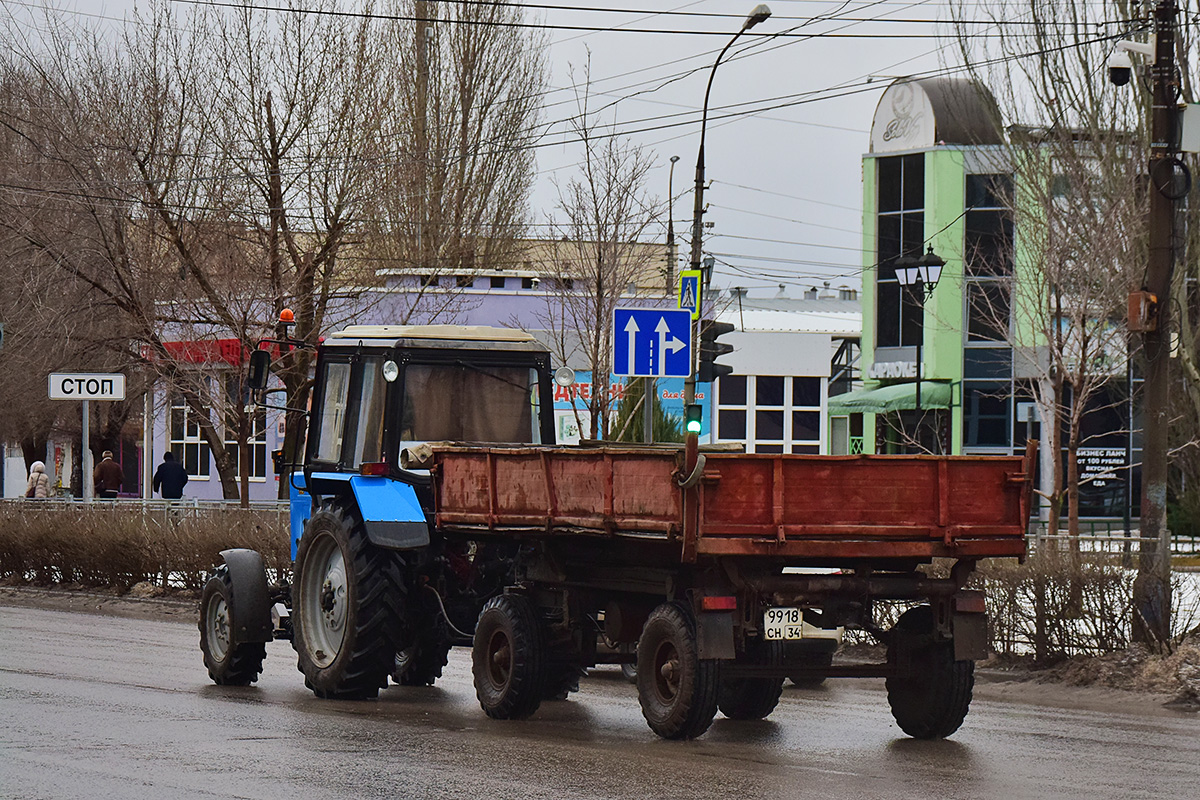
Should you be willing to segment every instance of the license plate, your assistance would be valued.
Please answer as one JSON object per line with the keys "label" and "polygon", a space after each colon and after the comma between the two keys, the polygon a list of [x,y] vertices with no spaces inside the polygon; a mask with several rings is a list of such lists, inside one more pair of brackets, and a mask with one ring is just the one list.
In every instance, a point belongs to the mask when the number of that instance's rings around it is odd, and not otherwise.
{"label": "license plate", "polygon": [[802,638],[803,615],[803,609],[796,607],[777,607],[766,609],[764,613],[764,639],[769,640],[796,640]]}

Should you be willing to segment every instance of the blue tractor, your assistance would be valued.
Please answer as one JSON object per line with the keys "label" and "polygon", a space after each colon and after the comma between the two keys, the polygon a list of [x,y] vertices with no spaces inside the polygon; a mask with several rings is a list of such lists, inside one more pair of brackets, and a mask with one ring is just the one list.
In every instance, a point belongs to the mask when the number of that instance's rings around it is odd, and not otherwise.
{"label": "blue tractor", "polygon": [[484,603],[499,594],[511,576],[515,545],[442,536],[433,525],[433,495],[423,445],[444,441],[524,445],[554,442],[550,355],[542,345],[521,331],[467,326],[353,326],[329,336],[319,347],[302,469],[291,474],[293,580],[271,585],[258,552],[228,549],[203,590],[200,619],[201,647],[210,676],[218,684],[249,685],[261,674],[267,640],[291,639],[305,683],[319,698],[370,699],[391,679],[405,685],[429,685],[439,678],[451,645],[466,642]]}

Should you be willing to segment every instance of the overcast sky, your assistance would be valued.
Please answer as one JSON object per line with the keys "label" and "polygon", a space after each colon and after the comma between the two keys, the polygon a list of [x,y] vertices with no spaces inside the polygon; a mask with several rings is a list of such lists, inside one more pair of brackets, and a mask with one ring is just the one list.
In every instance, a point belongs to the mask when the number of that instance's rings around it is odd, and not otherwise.
{"label": "overcast sky", "polygon": [[[940,68],[939,40],[932,37],[946,25],[870,20],[937,20],[947,16],[944,2],[771,0],[772,17],[741,37],[719,68],[712,89],[706,151],[708,222],[712,222],[704,248],[717,256],[716,285],[776,288],[782,282],[791,295],[827,279],[833,287],[861,285],[861,157],[868,147],[868,130],[880,94],[892,77]],[[698,112],[713,60],[755,4],[749,0],[700,0],[691,3],[595,1],[588,6],[699,13],[695,18],[662,13],[609,13],[544,10],[548,23],[611,26],[613,30],[584,34],[554,31],[551,52],[555,65],[583,65],[590,49],[594,90],[617,104],[606,113],[637,142],[654,151],[659,168],[652,174],[655,195],[667,197],[669,157],[676,154],[674,219],[677,235],[690,233],[699,126]],[[555,198],[548,176],[569,174],[579,157],[574,147],[540,149],[538,164],[543,179],[534,198],[536,207],[550,209]],[[572,105],[566,68],[554,70],[550,100],[546,118],[561,119]],[[621,28],[723,32],[712,35],[621,32]],[[777,105],[782,107],[724,118],[730,111]],[[680,254],[687,259],[687,241],[680,241]]]}
{"label": "overcast sky", "polygon": [[[938,34],[948,29],[929,20],[947,20],[946,0],[769,0],[773,16],[740,38],[717,72],[712,91],[706,148],[710,224],[704,248],[718,259],[714,285],[777,289],[782,282],[792,295],[828,279],[833,287],[861,285],[861,163],[876,102],[891,78],[940,68]],[[611,104],[601,117],[655,154],[651,191],[662,200],[667,197],[669,157],[676,154],[674,218],[681,257],[687,259],[701,105],[706,81],[717,52],[729,41],[755,3],[751,0],[542,0],[529,16],[550,26],[582,27],[593,30],[547,30],[552,68],[545,112],[547,144],[570,139],[564,121],[575,109],[571,70],[581,79],[590,50],[593,98]],[[580,149],[569,144],[549,144],[538,149],[538,179],[533,198],[535,221],[543,223],[554,213],[556,192],[551,179],[567,180],[575,171]],[[57,0],[60,7],[119,20],[133,4],[131,0]],[[33,6],[46,0],[23,0]]]}

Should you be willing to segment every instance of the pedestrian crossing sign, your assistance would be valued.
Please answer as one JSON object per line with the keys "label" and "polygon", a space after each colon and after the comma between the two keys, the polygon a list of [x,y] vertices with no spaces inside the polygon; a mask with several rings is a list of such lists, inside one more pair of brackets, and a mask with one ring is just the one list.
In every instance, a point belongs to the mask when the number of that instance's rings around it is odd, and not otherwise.
{"label": "pedestrian crossing sign", "polygon": [[689,310],[693,320],[698,319],[700,314],[701,288],[700,282],[702,273],[700,270],[682,270],[680,276],[677,308]]}

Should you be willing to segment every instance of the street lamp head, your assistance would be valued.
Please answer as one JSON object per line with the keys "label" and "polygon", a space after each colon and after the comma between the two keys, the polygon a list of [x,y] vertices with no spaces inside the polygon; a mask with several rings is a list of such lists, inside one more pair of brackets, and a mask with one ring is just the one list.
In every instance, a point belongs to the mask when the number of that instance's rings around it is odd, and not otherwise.
{"label": "street lamp head", "polygon": [[742,28],[743,31],[750,29],[769,18],[772,12],[766,4],[758,4],[750,13],[747,17]]}
{"label": "street lamp head", "polygon": [[680,157],[678,155],[674,155],[669,158],[671,164],[678,162]]}
{"label": "street lamp head", "polygon": [[919,284],[923,285],[926,292],[932,292],[940,278],[941,271],[946,262],[933,251],[930,245],[927,252],[919,259],[906,254],[896,259],[894,265],[897,280],[904,287],[914,287]]}
{"label": "street lamp head", "polygon": [[939,280],[942,269],[946,262],[934,252],[931,245],[929,244],[927,252],[918,262],[919,266],[923,271],[922,277],[928,291],[932,291]]}

